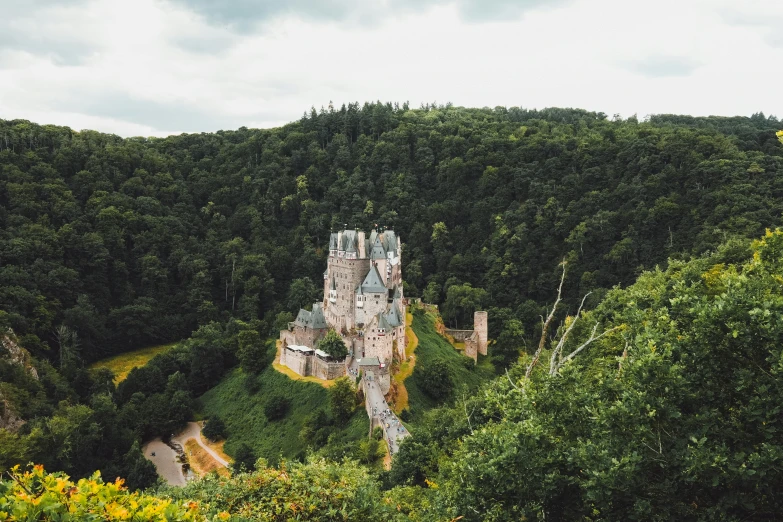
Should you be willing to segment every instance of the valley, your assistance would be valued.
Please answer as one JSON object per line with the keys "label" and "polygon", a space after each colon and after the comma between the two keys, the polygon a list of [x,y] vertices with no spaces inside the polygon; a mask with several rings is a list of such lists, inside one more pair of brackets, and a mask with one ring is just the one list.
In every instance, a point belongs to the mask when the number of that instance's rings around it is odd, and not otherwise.
{"label": "valley", "polygon": [[[25,510],[97,510],[93,490],[110,499],[114,519],[146,508],[145,520],[382,520],[774,520],[781,511],[780,339],[783,190],[783,123],[773,117],[695,117],[660,114],[641,119],[573,109],[475,108],[368,103],[312,112],[282,127],[134,139],[18,120],[0,120],[0,396],[0,515]],[[164,436],[190,460],[189,480]]]}

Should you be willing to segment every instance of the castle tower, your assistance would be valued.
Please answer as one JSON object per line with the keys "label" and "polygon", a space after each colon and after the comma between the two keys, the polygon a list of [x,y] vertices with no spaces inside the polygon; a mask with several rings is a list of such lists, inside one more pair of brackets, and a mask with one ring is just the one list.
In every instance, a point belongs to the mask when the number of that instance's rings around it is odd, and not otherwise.
{"label": "castle tower", "polygon": [[474,330],[478,335],[478,354],[487,355],[488,333],[488,326],[487,321],[488,317],[486,311],[476,311],[474,314]]}

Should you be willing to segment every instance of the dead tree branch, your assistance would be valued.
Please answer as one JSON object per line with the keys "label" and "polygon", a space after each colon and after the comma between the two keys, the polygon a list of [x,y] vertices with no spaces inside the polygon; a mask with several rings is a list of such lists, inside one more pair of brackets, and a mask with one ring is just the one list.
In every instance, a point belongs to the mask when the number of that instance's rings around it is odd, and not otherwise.
{"label": "dead tree branch", "polygon": [[562,335],[555,348],[553,349],[550,360],[550,367],[549,374],[553,376],[556,371],[557,365],[560,361],[563,348],[570,333],[578,321],[585,301],[590,294],[589,291],[583,298],[575,316]]}
{"label": "dead tree branch", "polygon": [[538,361],[546,343],[546,339],[547,333],[561,299],[562,288],[566,273],[566,262],[564,258],[561,264],[562,268],[562,273],[556,300],[551,310],[542,326],[541,336],[538,347],[530,363],[527,368],[525,375],[525,380],[528,380],[534,368]]}
{"label": "dead tree branch", "polygon": [[594,326],[590,336],[587,341],[586,341],[558,363],[555,372],[560,370],[567,362],[571,360],[593,342],[616,330],[620,328],[620,325],[606,330],[597,336],[595,334],[599,325],[597,322]]}

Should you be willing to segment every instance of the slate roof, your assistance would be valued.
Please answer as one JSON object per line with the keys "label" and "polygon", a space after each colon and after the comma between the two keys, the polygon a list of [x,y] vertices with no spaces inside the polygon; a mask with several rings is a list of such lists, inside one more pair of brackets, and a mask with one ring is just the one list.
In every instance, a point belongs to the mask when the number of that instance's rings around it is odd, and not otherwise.
{"label": "slate roof", "polygon": [[317,329],[324,329],[328,327],[324,316],[322,307],[321,303],[313,303],[312,320],[312,328]]}
{"label": "slate roof", "polygon": [[392,330],[392,326],[389,323],[384,314],[379,314],[378,317],[378,329],[382,329],[386,332],[390,332]]}
{"label": "slate roof", "polygon": [[376,236],[375,240],[374,240],[372,249],[371,254],[371,259],[386,259],[386,252],[383,246],[381,241],[380,236]]}
{"label": "slate roof", "polygon": [[352,252],[357,252],[358,235],[355,230],[343,230],[341,238],[341,245],[339,245],[339,250],[343,251]]}
{"label": "slate roof", "polygon": [[386,293],[387,291],[385,286],[376,266],[372,265],[369,271],[361,285],[361,288],[364,293]]}
{"label": "slate roof", "polygon": [[403,323],[399,306],[399,303],[397,299],[395,299],[389,311],[385,316],[386,320],[391,327],[400,327]]}
{"label": "slate roof", "polygon": [[337,244],[338,234],[336,233],[331,233],[330,238],[330,244],[329,246],[330,250],[337,250]]}
{"label": "slate roof", "polygon": [[383,234],[383,238],[384,248],[387,252],[391,252],[396,254],[397,246],[397,241],[395,233],[393,230],[386,230]]}
{"label": "slate roof", "polygon": [[301,327],[308,327],[314,329],[325,329],[327,326],[320,303],[314,303],[312,312],[308,311],[304,309],[300,309],[296,319],[295,318],[294,324]]}
{"label": "slate roof", "polygon": [[379,366],[380,364],[380,360],[376,357],[364,357],[366,358],[361,358],[358,362],[359,367],[360,366]]}

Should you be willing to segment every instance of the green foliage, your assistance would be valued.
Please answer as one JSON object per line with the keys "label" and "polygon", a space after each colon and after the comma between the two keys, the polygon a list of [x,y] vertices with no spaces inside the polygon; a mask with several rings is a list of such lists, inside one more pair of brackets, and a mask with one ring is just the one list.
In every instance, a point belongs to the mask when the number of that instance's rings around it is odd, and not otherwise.
{"label": "green foliage", "polygon": [[[224,448],[232,457],[240,444],[248,444],[256,456],[277,463],[281,457],[289,459],[302,457],[307,449],[314,451],[327,451],[338,460],[345,455],[355,455],[358,442],[367,436],[369,428],[367,416],[363,409],[356,410],[348,420],[337,423],[324,412],[329,410],[329,391],[318,384],[293,380],[276,371],[270,366],[263,371],[258,378],[261,383],[259,391],[251,395],[246,386],[243,374],[236,370],[231,372],[217,385],[200,398],[203,414],[208,418],[216,416],[224,420],[228,436]],[[273,395],[283,395],[291,401],[288,413],[284,418],[273,422],[267,420],[263,410],[268,401]]]}
{"label": "green foliage", "polygon": [[576,519],[647,519],[666,520],[771,519],[783,508],[778,492],[783,484],[778,470],[783,454],[780,407],[783,391],[779,378],[783,330],[783,287],[780,275],[783,265],[783,231],[774,231],[754,243],[751,256],[744,245],[731,241],[710,256],[686,262],[672,261],[667,269],[644,273],[632,287],[612,290],[598,307],[580,320],[586,324],[571,342],[574,347],[585,339],[596,322],[603,329],[618,327],[551,376],[544,364],[525,382],[523,366],[516,366],[477,395],[448,409],[433,412],[402,445],[389,477],[393,484],[423,484],[425,479],[439,486],[434,494],[440,518],[463,517],[467,520]]}
{"label": "green foliage", "polygon": [[[448,324],[469,325],[471,309],[489,304],[494,357],[508,361],[520,335],[536,340],[542,307],[551,302],[564,256],[570,265],[559,320],[589,291],[588,313],[566,348],[586,338],[591,320],[625,328],[600,341],[550,379],[542,362],[524,401],[502,377],[471,411],[464,400],[493,372],[486,357],[472,371],[421,315],[413,319],[420,341],[416,367],[426,374],[437,359],[453,379],[458,410],[441,420],[449,429],[418,429],[428,410],[443,403],[425,394],[418,375],[407,380],[415,436],[425,448],[454,448],[465,470],[420,458],[410,469],[439,483],[440,506],[448,505],[458,476],[480,481],[464,486],[471,494],[453,497],[454,513],[484,508],[488,519],[548,513],[546,518],[743,518],[753,504],[758,519],[779,511],[768,491],[777,486],[772,464],[778,451],[773,429],[777,389],[775,364],[776,234],[756,244],[757,261],[743,260],[743,241],[781,222],[782,206],[780,123],[776,118],[699,118],[665,115],[609,121],[604,114],[576,110],[472,109],[426,106],[419,110],[378,103],[314,113],[282,128],[133,140],[17,120],[0,122],[0,326],[13,328],[21,345],[32,351],[38,381],[0,355],[1,404],[28,422],[18,434],[1,433],[0,467],[31,459],[82,477],[100,468],[106,476],[136,476],[134,487],[148,481],[133,448],[143,438],[173,430],[190,416],[192,397],[204,393],[205,409],[219,410],[233,436],[262,457],[299,456],[307,445],[299,436],[308,415],[328,408],[326,391],[292,390],[267,368],[253,381],[261,389],[252,397],[236,373],[219,382],[242,354],[257,369],[257,352],[239,353],[239,332],[254,330],[265,336],[292,318],[288,309],[319,293],[328,229],[345,222],[367,227],[380,219],[404,240],[406,288],[423,290],[424,300],[441,304]],[[109,354],[190,337],[185,344],[151,360],[146,371],[133,371],[115,392],[105,373],[90,376],[84,365]],[[357,441],[367,433],[366,418],[358,412],[344,425],[314,422],[313,440],[328,440],[319,450],[330,457],[357,456]],[[271,424],[261,413],[273,391],[291,398],[291,413]],[[609,288],[632,283],[643,270],[665,265],[669,268],[643,276],[627,293]],[[403,508],[419,514],[426,503],[409,503],[411,489],[402,489]],[[691,256],[713,251],[727,242],[709,261],[681,262]],[[501,481],[513,469],[522,482]],[[215,406],[215,396],[234,403]]]}
{"label": "green foliage", "polygon": [[332,414],[335,418],[341,421],[347,420],[352,415],[356,408],[356,392],[348,377],[343,377],[336,380],[332,386],[328,389],[329,401],[329,407]]}
{"label": "green foliage", "polygon": [[522,322],[516,319],[509,319],[503,326],[500,334],[493,345],[493,356],[499,365],[504,368],[517,361],[524,348],[525,338],[525,334]]}
{"label": "green foliage", "polygon": [[451,398],[454,388],[454,383],[453,378],[450,374],[450,368],[448,364],[441,360],[435,360],[431,364],[418,366],[414,369],[413,377],[419,388],[436,401],[444,401]]}
{"label": "green foliage", "polygon": [[202,434],[210,440],[215,441],[225,438],[226,434],[226,427],[223,421],[220,417],[213,417],[207,420],[202,430]]}
{"label": "green foliage", "polygon": [[347,347],[345,343],[338,333],[333,329],[329,329],[324,337],[318,343],[317,347],[334,358],[341,361],[345,359],[348,353]]}
{"label": "green foliage", "polygon": [[256,457],[252,449],[247,444],[240,444],[236,449],[234,456],[234,460],[233,467],[235,471],[251,471],[255,469]]}
{"label": "green foliage", "polygon": [[473,312],[484,309],[488,303],[488,295],[485,289],[479,288],[474,288],[468,283],[450,286],[446,290],[446,298],[440,309],[444,322],[458,328],[466,328],[473,324]]}
{"label": "green foliage", "polygon": [[17,468],[11,471],[11,478],[0,479],[0,519],[49,522],[74,520],[89,522],[105,521],[109,522],[132,521],[168,522],[173,520],[184,521],[201,520],[196,504],[189,505],[145,494],[129,493],[123,487],[120,479],[113,483],[104,483],[98,473],[74,483],[64,473],[46,473],[40,465],[32,469],[22,472]]}
{"label": "green foliage", "polygon": [[[494,378],[495,372],[490,357],[479,355],[479,364],[473,368],[472,360],[461,354],[435,330],[434,317],[420,310],[413,310],[413,328],[419,342],[416,352],[416,365],[412,376],[405,380],[409,401],[409,411],[405,415],[415,424],[422,420],[426,411],[441,405],[456,394],[473,393],[482,384]],[[449,390],[453,393],[440,396],[437,391],[430,393],[430,375],[438,383],[443,383],[443,391]],[[466,361],[470,362],[470,368],[466,367]]]}
{"label": "green foliage", "polygon": [[339,464],[323,460],[311,460],[306,463],[286,462],[279,469],[264,465],[254,472],[235,474],[229,478],[212,475],[181,488],[167,488],[164,494],[180,504],[193,500],[201,506],[204,514],[211,520],[221,520],[221,514],[231,521],[284,521],[291,520],[314,521],[342,521],[355,520],[383,522],[401,520],[393,507],[385,503],[377,484],[364,467],[352,462]]}
{"label": "green foliage", "polygon": [[238,341],[239,347],[237,353],[237,358],[239,359],[240,367],[246,372],[250,374],[259,374],[268,364],[267,347],[262,341],[257,331],[251,330],[243,330],[238,335]]}
{"label": "green foliage", "polygon": [[323,289],[315,285],[309,277],[295,279],[291,283],[287,294],[286,305],[286,309],[291,313],[295,314],[302,308],[309,310],[314,302],[320,302],[323,297]]}
{"label": "green foliage", "polygon": [[282,395],[276,394],[269,397],[264,407],[264,413],[268,421],[274,421],[282,419],[288,413],[290,405],[289,399]]}

